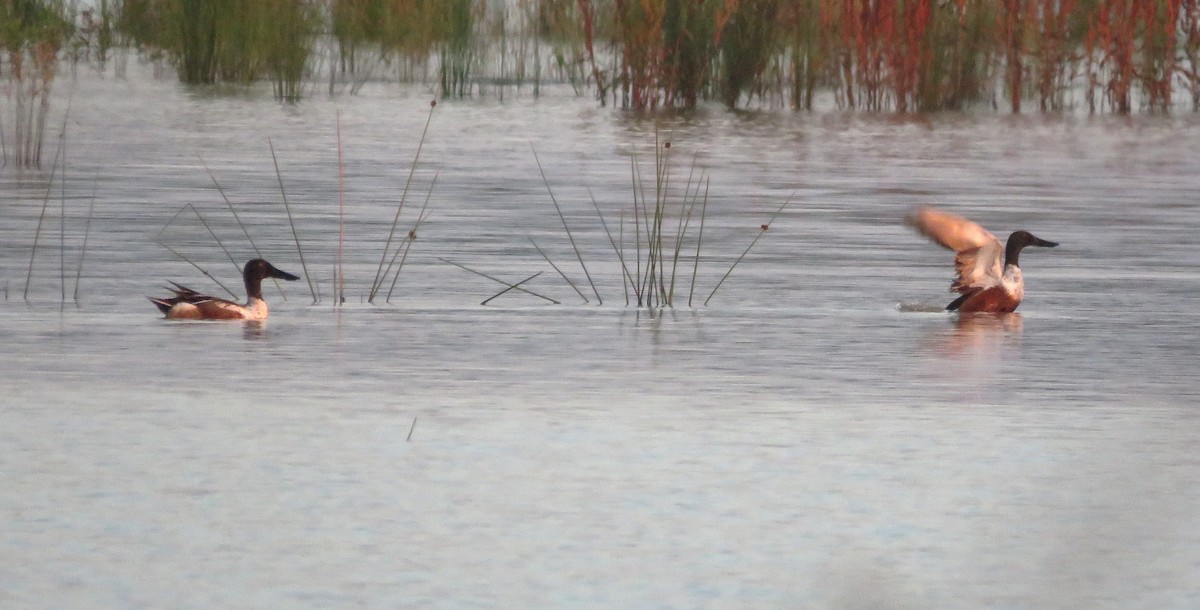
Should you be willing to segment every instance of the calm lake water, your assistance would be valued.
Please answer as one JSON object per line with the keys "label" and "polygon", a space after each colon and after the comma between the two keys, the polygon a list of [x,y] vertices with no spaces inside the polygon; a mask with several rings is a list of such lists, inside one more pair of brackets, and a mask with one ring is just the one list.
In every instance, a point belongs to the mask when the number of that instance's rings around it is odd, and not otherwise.
{"label": "calm lake water", "polygon": [[[69,100],[64,176],[45,198],[48,171],[0,177],[0,339],[0,606],[5,608],[692,607],[763,608],[1200,608],[1200,387],[1196,370],[1200,324],[1200,116],[1013,116],[989,113],[903,117],[710,110],[655,121],[604,108],[567,90],[438,104],[396,233],[406,235],[427,195],[430,208],[389,303],[365,301],[427,118],[429,91],[377,84],[359,94],[281,107],[265,91],[215,95],[131,67],[128,79],[86,72],[57,82],[56,127]],[[679,264],[675,309],[626,306],[619,265],[588,196],[593,192],[611,228],[633,233],[630,153],[636,154],[651,201],[655,130],[670,148],[675,203],[694,163],[710,182],[695,306],[686,307],[691,258]],[[951,299],[952,256],[902,226],[905,212],[927,202],[976,219],[1002,237],[1021,227],[1062,245],[1022,256],[1029,294],[1018,316],[961,319],[938,310]],[[208,229],[239,264],[256,255],[204,167],[210,167],[263,256],[287,271],[304,273],[282,201],[267,138],[273,142],[308,272],[324,298],[315,306],[305,281],[265,288],[273,313],[266,324],[166,322],[146,299],[170,280],[220,294],[220,287],[157,242],[179,251],[242,296],[238,272]],[[347,304],[337,309],[329,296],[338,243],[338,122],[343,153]],[[447,259],[511,282],[544,272],[524,286],[563,304],[512,291],[481,306],[504,286],[439,260]],[[596,303],[547,192],[549,182],[604,302]],[[791,201],[705,308],[699,304],[781,205]],[[530,236],[590,299],[586,304],[530,245]],[[23,298],[42,203],[47,202],[26,303]],[[82,253],[78,305],[72,298]]]}

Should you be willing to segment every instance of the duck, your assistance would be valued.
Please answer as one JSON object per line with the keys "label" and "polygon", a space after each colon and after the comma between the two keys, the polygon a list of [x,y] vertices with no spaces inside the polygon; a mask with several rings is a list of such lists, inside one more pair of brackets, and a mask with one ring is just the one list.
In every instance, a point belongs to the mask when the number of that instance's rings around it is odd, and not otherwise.
{"label": "duck", "polygon": [[247,302],[243,304],[203,294],[174,282],[170,282],[175,288],[169,288],[175,295],[167,298],[146,297],[169,319],[204,320],[266,320],[269,313],[268,306],[262,295],[261,284],[263,279],[276,278],[291,281],[299,280],[298,276],[280,270],[261,258],[256,258],[247,262],[243,269],[243,276],[247,294]]}
{"label": "duck", "polygon": [[1025,295],[1023,275],[1019,263],[1019,255],[1026,246],[1053,248],[1060,244],[1039,238],[1024,229],[1011,233],[1005,244],[974,221],[930,207],[919,207],[906,217],[906,223],[936,243],[955,252],[956,277],[949,290],[961,294],[944,308],[962,313],[1011,313],[1017,309]]}

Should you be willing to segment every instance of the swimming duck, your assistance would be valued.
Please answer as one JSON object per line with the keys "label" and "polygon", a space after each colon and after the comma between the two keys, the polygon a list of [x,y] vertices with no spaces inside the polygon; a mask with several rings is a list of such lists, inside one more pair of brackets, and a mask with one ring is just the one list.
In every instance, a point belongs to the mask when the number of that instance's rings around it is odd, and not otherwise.
{"label": "swimming duck", "polygon": [[1018,261],[1021,250],[1027,246],[1056,247],[1057,243],[1041,239],[1024,230],[1012,232],[1005,246],[992,234],[976,223],[964,218],[923,206],[907,216],[906,221],[918,231],[940,245],[956,252],[955,261],[957,276],[950,289],[962,295],[947,305],[946,310],[964,312],[1008,313],[1017,309],[1024,296],[1023,276]]}
{"label": "swimming duck", "polygon": [[173,282],[174,288],[169,288],[175,295],[167,298],[147,297],[170,319],[233,320],[265,320],[268,316],[268,307],[262,295],[261,286],[262,280],[269,277],[292,281],[299,280],[298,276],[279,270],[263,259],[252,259],[244,266],[243,273],[248,301],[243,305],[227,300],[202,294]]}

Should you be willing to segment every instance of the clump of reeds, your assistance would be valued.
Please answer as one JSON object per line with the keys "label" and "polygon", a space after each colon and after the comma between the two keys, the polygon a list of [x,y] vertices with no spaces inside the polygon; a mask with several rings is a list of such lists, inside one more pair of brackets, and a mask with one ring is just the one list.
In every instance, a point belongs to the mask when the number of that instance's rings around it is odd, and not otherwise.
{"label": "clump of reeds", "polygon": [[[709,179],[698,163],[698,155],[693,156],[681,184],[672,160],[671,142],[660,142],[656,132],[652,175],[644,173],[636,154],[630,157],[632,204],[614,225],[604,214],[593,195],[591,202],[605,236],[615,256],[620,272],[626,305],[650,308],[674,307],[682,301],[685,288],[687,306],[694,306],[702,251],[705,241],[705,224],[708,209]],[[567,238],[598,304],[604,304],[601,294],[588,269],[574,235],[534,151],[535,159]],[[757,235],[735,260],[703,301],[705,305],[734,271],[786,206],[786,201],[760,229]],[[552,268],[587,302],[587,298],[565,272],[553,262],[541,247],[533,243],[534,247]]]}
{"label": "clump of reeds", "polygon": [[186,82],[272,80],[278,98],[298,98],[318,32],[331,32],[337,55],[326,63],[332,93],[337,76],[354,75],[356,89],[379,66],[393,66],[399,79],[431,78],[446,96],[469,96],[485,82],[522,83],[531,71],[540,83],[545,61],[576,88],[589,83],[599,100],[641,110],[691,107],[706,99],[719,99],[729,106],[778,103],[809,110],[822,92],[838,107],[873,111],[926,112],[989,104],[1020,112],[1030,99],[1047,112],[1071,106],[1073,92],[1083,92],[1091,109],[1130,112],[1139,101],[1153,109],[1169,108],[1174,92],[1182,88],[1200,106],[1200,11],[1197,0],[984,0],[536,0],[332,0],[327,4],[281,0],[123,0],[118,21],[129,42],[172,59]]}
{"label": "clump of reeds", "polygon": [[18,167],[40,167],[44,137],[50,106],[51,89],[58,70],[60,50],[73,31],[73,26],[62,6],[58,4],[28,1],[30,2],[0,2],[0,52],[0,74],[8,82],[4,89],[8,102],[5,108],[0,110],[0,155],[5,165],[11,163]]}
{"label": "clump of reeds", "polygon": [[322,9],[317,3],[288,0],[258,0],[251,2],[236,0],[123,0],[117,25],[133,44],[164,54],[175,64],[181,81],[194,84],[222,82],[246,84],[266,77],[272,82],[275,95],[280,100],[294,101],[300,98],[315,38],[322,27]]}

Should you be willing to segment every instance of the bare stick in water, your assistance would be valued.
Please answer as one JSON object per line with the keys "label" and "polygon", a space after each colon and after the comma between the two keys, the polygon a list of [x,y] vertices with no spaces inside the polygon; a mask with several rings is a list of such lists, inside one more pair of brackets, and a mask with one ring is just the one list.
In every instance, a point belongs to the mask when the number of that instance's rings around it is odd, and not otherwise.
{"label": "bare stick in water", "polygon": [[518,282],[483,301],[479,304],[486,305],[496,298],[505,294],[514,289],[520,289],[521,286],[545,273],[540,271]]}
{"label": "bare stick in water", "polygon": [[554,195],[539,159],[536,150],[531,142],[530,144],[540,173],[542,177],[551,199],[563,225],[569,240],[588,281],[599,304],[604,303],[601,298],[592,279],[567,223],[559,205]]}
{"label": "bare stick in water", "polygon": [[410,427],[410,430],[407,436],[406,442],[410,442],[417,423],[417,417],[414,417],[413,421]]}
{"label": "bare stick in water", "polygon": [[555,304],[562,304],[558,301],[528,290],[503,280],[501,280],[492,276],[470,268],[458,263],[440,257],[436,260],[455,266],[472,273],[522,292],[532,295]]}
{"label": "bare stick in water", "polygon": [[313,299],[313,304],[319,303],[319,299],[312,281],[309,275],[295,224],[290,210],[290,206],[287,197],[272,140],[268,136],[268,143],[281,193],[282,199],[296,245],[303,272],[311,292]]}
{"label": "bare stick in water", "polygon": [[767,231],[770,225],[791,201],[790,196],[779,208],[766,224],[761,225],[760,231],[742,253],[734,262],[729,269],[713,289],[703,303],[706,306],[716,292],[750,250]]}

